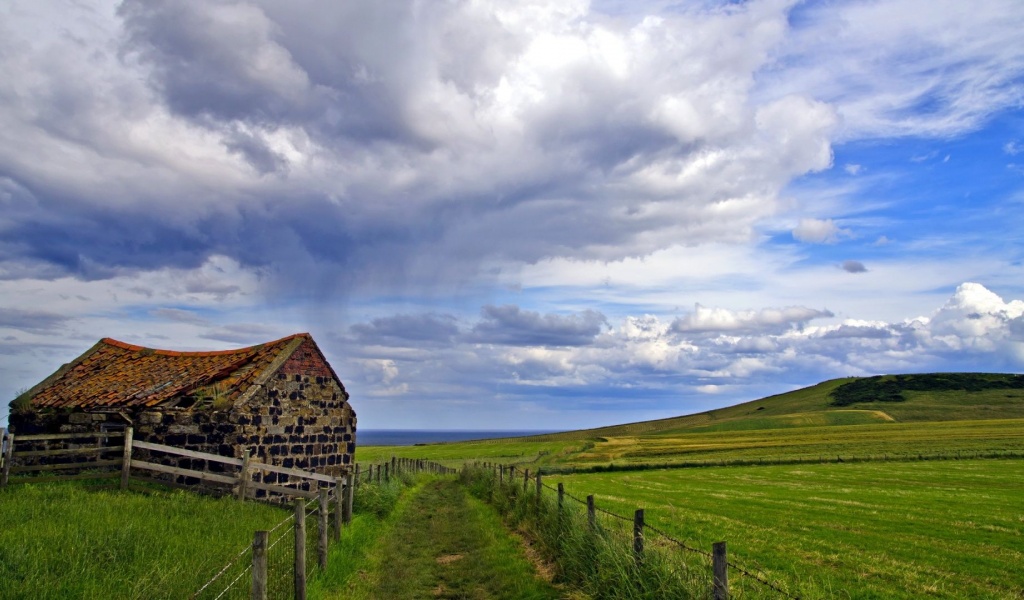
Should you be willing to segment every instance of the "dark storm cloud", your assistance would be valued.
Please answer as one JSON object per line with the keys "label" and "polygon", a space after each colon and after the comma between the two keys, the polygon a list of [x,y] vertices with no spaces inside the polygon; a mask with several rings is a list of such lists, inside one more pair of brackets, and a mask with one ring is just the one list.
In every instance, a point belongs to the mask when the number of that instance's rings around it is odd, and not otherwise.
{"label": "dark storm cloud", "polygon": [[375,139],[408,142],[420,142],[407,126],[402,104],[408,87],[423,77],[416,57],[426,55],[425,37],[413,33],[417,25],[412,5],[400,3],[376,3],[360,4],[309,1],[286,5],[274,2],[240,3],[160,0],[156,2],[128,0],[119,8],[128,36],[125,51],[152,67],[152,83],[175,113],[204,122],[243,122],[258,125],[299,125],[323,144],[334,145],[347,138],[363,142]]}
{"label": "dark storm cloud", "polygon": [[460,332],[455,317],[448,315],[426,314],[396,316],[373,319],[370,323],[353,325],[350,329],[361,343],[371,345],[402,345],[428,342],[433,343],[448,343]]}
{"label": "dark storm cloud", "polygon": [[607,325],[607,320],[600,312],[588,310],[572,315],[541,314],[533,311],[523,310],[514,305],[496,306],[487,305],[481,309],[482,320],[474,326],[467,338],[472,342],[516,346],[582,346],[591,344]]}
{"label": "dark storm cloud", "polygon": [[866,267],[862,262],[854,260],[846,260],[841,264],[841,268],[845,271],[849,273],[863,273],[869,271]]}
{"label": "dark storm cloud", "polygon": [[[509,13],[458,1],[424,8],[414,3],[261,2],[125,0],[104,27],[89,27],[43,42],[14,28],[1,31],[10,39],[1,67],[24,74],[0,85],[12,109],[0,115],[0,141],[18,140],[19,153],[0,153],[0,175],[27,198],[12,204],[0,249],[0,277],[27,273],[95,279],[168,267],[192,269],[218,254],[261,272],[270,291],[326,296],[361,288],[408,286],[418,289],[477,278],[488,261],[534,262],[557,256],[607,260],[643,255],[674,244],[749,240],[753,224],[773,211],[771,202],[758,202],[753,210],[721,210],[736,198],[769,196],[794,174],[827,167],[833,114],[825,105],[788,100],[764,109],[746,98],[757,60],[714,61],[674,37],[676,16],[644,24],[593,17],[580,6],[550,11],[510,5]],[[750,21],[784,24],[784,10],[766,10],[721,21],[711,37],[743,46],[736,55],[764,56],[777,38],[742,36]],[[800,125],[796,134],[762,135],[781,123]],[[15,86],[30,73],[37,86]]]}

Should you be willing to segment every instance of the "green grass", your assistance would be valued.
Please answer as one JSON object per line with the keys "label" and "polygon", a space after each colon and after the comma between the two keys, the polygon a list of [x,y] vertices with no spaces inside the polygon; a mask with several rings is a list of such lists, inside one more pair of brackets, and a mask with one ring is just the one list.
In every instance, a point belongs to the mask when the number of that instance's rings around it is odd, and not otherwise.
{"label": "green grass", "polygon": [[900,423],[876,419],[871,412],[850,410],[763,417],[742,421],[726,421],[690,430],[669,430],[646,435],[611,437],[587,441],[531,442],[518,439],[405,447],[376,447],[359,449],[360,460],[366,460],[362,453],[376,455],[377,460],[394,455],[420,458],[435,453],[447,464],[481,461],[555,470],[573,467],[590,468],[612,464],[620,467],[666,464],[694,464],[732,462],[810,461],[843,459],[917,459],[919,455],[957,458],[980,455],[1024,456],[1024,419],[921,422]]}
{"label": "green grass", "polygon": [[[810,387],[699,414],[592,429],[526,437],[405,447],[360,447],[357,458],[362,462],[375,462],[395,456],[440,460],[450,465],[471,461],[543,466],[559,465],[644,464],[674,462],[777,460],[805,460],[828,456],[863,457],[893,455],[986,453],[1024,454],[1024,389],[1018,388],[1020,376],[992,374],[933,374],[831,380]],[[836,391],[851,388],[858,392],[845,398],[846,406],[834,406]],[[902,401],[874,401],[898,394]]]}
{"label": "green grass", "polygon": [[288,515],[287,511],[267,505],[199,496],[185,492],[150,492],[89,490],[76,482],[12,485],[0,491],[0,599],[56,600],[105,598],[123,599],[187,598],[252,541],[254,530],[269,528]]}
{"label": "green grass", "polygon": [[473,494],[493,505],[502,515],[507,524],[522,531],[532,539],[556,568],[557,580],[578,591],[581,596],[598,600],[660,600],[664,598],[704,598],[710,589],[710,570],[691,568],[676,555],[653,546],[647,548],[640,562],[633,553],[631,524],[618,520],[606,523],[602,520],[597,527],[591,527],[583,507],[568,504],[560,508],[554,495],[543,492],[539,502],[533,485],[522,486],[520,478],[513,476],[499,482],[491,469],[470,468],[463,471],[460,478]]}
{"label": "green grass", "polygon": [[1024,497],[1024,460],[948,461],[715,468],[553,476],[546,479],[549,485],[564,481],[568,492],[580,498],[595,493],[598,506],[629,516],[637,508],[645,508],[647,521],[694,546],[710,552],[712,541],[727,540],[731,558],[738,564],[760,567],[771,580],[778,581],[805,598],[1020,598],[1024,593]]}
{"label": "green grass", "polygon": [[421,485],[402,498],[393,514],[373,531],[364,531],[357,556],[348,555],[348,571],[317,590],[321,598],[507,598],[540,599],[562,597],[561,592],[538,577],[532,564],[525,558],[520,544],[508,535],[493,509],[468,495],[461,486],[451,479],[433,479]]}
{"label": "green grass", "polygon": [[443,443],[413,446],[361,446],[357,448],[356,455],[357,462],[375,464],[388,460],[393,456],[404,458],[427,459],[450,465],[460,464],[466,460],[481,460],[493,462],[522,464],[529,463],[538,463],[543,464],[560,460],[585,446],[584,442],[546,441],[525,441],[513,438],[452,443]]}

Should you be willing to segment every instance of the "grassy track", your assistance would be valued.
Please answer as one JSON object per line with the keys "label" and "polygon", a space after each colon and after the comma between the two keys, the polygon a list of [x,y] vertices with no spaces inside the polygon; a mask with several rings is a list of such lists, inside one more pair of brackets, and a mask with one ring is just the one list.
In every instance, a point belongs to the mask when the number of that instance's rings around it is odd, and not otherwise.
{"label": "grassy track", "polygon": [[133,599],[188,598],[238,552],[252,543],[253,530],[268,528],[289,514],[284,510],[256,503],[241,503],[231,499],[215,499],[182,492],[150,492],[88,490],[76,482],[14,485],[0,491],[0,598],[7,600]]}
{"label": "grassy track", "polygon": [[713,468],[549,477],[549,484],[562,480],[569,492],[580,497],[595,493],[598,505],[629,516],[635,508],[645,508],[648,522],[708,551],[713,541],[728,540],[731,556],[737,563],[762,567],[772,579],[782,581],[806,598],[1024,598],[1024,477],[1024,460],[967,460],[949,461]]}
{"label": "grassy track", "polygon": [[507,534],[494,510],[467,494],[462,486],[451,480],[433,480],[415,490],[402,501],[363,560],[364,568],[350,577],[333,596],[331,590],[324,590],[324,597],[389,599],[416,598],[468,598],[477,599],[500,598],[535,599],[560,598],[562,593],[538,577],[519,543]]}

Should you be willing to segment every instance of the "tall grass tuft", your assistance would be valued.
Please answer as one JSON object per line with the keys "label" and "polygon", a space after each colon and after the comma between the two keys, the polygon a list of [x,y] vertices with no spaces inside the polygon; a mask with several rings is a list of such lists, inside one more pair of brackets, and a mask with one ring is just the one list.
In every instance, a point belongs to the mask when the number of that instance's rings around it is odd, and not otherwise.
{"label": "tall grass tuft", "polygon": [[604,515],[591,527],[585,508],[567,496],[560,510],[555,492],[545,491],[538,500],[532,480],[524,492],[522,480],[511,479],[500,484],[492,471],[468,466],[462,471],[461,478],[472,494],[496,507],[509,526],[524,532],[539,545],[545,558],[557,567],[557,580],[595,599],[622,599],[707,598],[711,588],[710,568],[706,558],[698,555],[684,557],[680,553],[648,542],[641,560],[633,554],[632,537],[632,524]]}
{"label": "tall grass tuft", "polygon": [[[199,496],[181,491],[149,491],[91,490],[78,482],[12,485],[0,491],[0,598],[46,600],[85,598],[138,599],[187,598],[251,543],[254,529],[267,529],[287,516],[287,512],[274,506]],[[209,591],[224,589],[228,582],[219,580]]]}

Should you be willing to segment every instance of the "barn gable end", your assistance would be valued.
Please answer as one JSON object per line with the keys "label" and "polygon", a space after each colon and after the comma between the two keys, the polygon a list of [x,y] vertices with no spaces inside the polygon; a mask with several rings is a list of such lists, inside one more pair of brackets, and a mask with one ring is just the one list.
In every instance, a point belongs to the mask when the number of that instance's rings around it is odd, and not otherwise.
{"label": "barn gable end", "polygon": [[[38,385],[18,401],[9,419],[14,434],[84,432],[132,425],[136,439],[234,457],[247,453],[262,462],[339,476],[353,464],[357,420],[343,385],[309,334],[298,334],[276,341],[237,350],[217,352],[181,352],[148,349],[106,339]],[[187,459],[160,461],[187,468],[217,471],[220,465]],[[255,477],[268,483],[286,483],[283,476],[263,472]]]}

